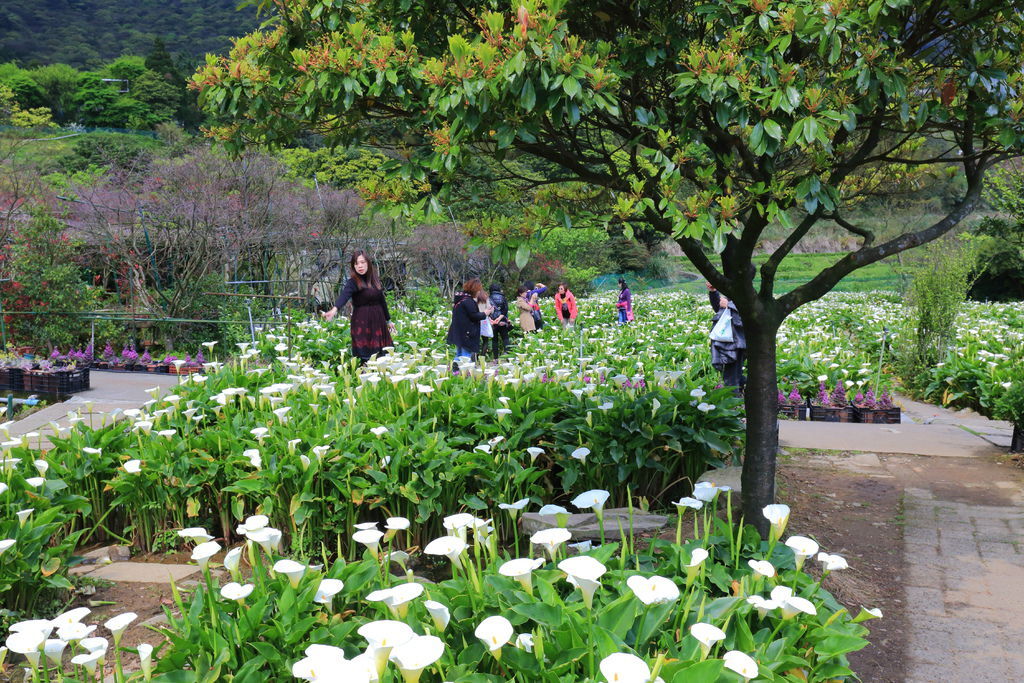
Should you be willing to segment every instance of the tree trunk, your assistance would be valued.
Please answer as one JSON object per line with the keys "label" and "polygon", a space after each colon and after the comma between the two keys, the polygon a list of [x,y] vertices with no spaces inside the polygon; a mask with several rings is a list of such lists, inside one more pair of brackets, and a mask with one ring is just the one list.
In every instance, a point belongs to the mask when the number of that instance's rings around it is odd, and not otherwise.
{"label": "tree trunk", "polygon": [[768,536],[769,524],[762,513],[763,507],[774,502],[775,494],[775,474],[778,443],[777,358],[776,335],[779,324],[744,318],[747,346],[748,379],[745,390],[746,426],[746,445],[742,473],[742,502],[745,521],[755,526],[764,538]]}
{"label": "tree trunk", "polygon": [[1014,423],[1011,441],[1010,450],[1011,453],[1024,453],[1024,427],[1019,423]]}

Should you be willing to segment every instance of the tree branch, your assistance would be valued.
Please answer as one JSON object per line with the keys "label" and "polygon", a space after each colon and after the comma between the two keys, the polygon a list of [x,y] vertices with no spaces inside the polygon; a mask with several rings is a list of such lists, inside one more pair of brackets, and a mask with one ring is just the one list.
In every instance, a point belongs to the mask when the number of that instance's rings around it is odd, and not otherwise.
{"label": "tree branch", "polygon": [[962,201],[944,218],[923,230],[904,234],[874,247],[865,246],[858,250],[850,253],[806,283],[778,299],[783,315],[787,315],[801,305],[819,298],[828,292],[844,277],[855,270],[890,256],[929,242],[940,237],[951,230],[973,211],[981,198],[984,173],[994,160],[988,159],[977,166],[975,173],[968,177],[968,189]]}
{"label": "tree branch", "polygon": [[842,217],[837,213],[826,216],[848,231],[863,238],[864,242],[863,247],[868,247],[874,242],[875,236],[873,232],[865,228],[862,228],[853,224]]}
{"label": "tree branch", "polygon": [[807,215],[792,231],[761,267],[761,283],[760,294],[762,298],[772,297],[776,272],[783,259],[819,220],[819,213],[815,212]]}

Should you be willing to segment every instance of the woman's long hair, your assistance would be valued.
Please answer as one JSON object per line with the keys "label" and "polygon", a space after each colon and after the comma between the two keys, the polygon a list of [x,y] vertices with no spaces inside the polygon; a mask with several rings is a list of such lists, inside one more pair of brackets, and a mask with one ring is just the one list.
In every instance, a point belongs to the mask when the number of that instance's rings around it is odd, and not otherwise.
{"label": "woman's long hair", "polygon": [[[369,254],[364,249],[356,249],[351,256],[350,261],[350,278],[354,279],[357,284],[359,289],[363,289],[369,286],[379,290],[383,289],[374,263]],[[366,260],[368,267],[365,276],[359,275],[355,268],[356,261],[361,256]]]}

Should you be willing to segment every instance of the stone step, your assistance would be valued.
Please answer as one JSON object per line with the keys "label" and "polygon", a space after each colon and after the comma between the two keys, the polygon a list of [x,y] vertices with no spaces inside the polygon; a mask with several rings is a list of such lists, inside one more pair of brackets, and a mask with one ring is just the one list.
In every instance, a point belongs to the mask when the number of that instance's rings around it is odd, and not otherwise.
{"label": "stone step", "polygon": [[[645,513],[635,509],[631,511],[627,508],[611,508],[604,511],[604,530],[605,540],[617,540],[621,538],[619,527],[627,534],[632,530],[633,535],[657,533],[668,525],[668,516]],[[572,542],[587,540],[596,541],[602,537],[596,514],[590,513],[583,514],[570,514],[565,525],[572,535]],[[522,531],[529,536],[540,530],[559,526],[555,515],[541,515],[537,513],[523,513],[522,518]]]}
{"label": "stone step", "polygon": [[200,572],[198,565],[167,564],[132,562],[116,562],[111,564],[97,565],[89,565],[73,568],[72,572],[94,578],[118,582],[135,583],[163,583],[178,582]]}

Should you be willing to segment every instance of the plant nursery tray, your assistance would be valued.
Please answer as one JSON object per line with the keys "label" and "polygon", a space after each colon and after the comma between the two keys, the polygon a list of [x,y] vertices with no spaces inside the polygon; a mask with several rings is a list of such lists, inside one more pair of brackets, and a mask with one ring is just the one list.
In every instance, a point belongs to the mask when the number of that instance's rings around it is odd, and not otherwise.
{"label": "plant nursery tray", "polygon": [[807,406],[801,405],[780,405],[778,412],[779,417],[794,420],[809,420]]}
{"label": "plant nursery tray", "polygon": [[877,424],[899,424],[901,421],[901,410],[897,407],[886,409],[875,409],[861,408],[855,406],[853,409],[856,417],[856,421],[860,423]]}
{"label": "plant nursery tray", "polygon": [[24,371],[20,368],[0,368],[0,390],[19,392],[24,391],[24,379],[23,375]]}
{"label": "plant nursery tray", "polygon": [[812,406],[810,409],[810,420],[817,421],[851,423],[855,420],[853,407],[849,407],[837,408],[839,407]]}
{"label": "plant nursery tray", "polygon": [[90,389],[89,369],[84,368],[66,372],[49,372],[29,371],[24,373],[24,391],[31,392],[57,394],[69,394],[84,391]]}

